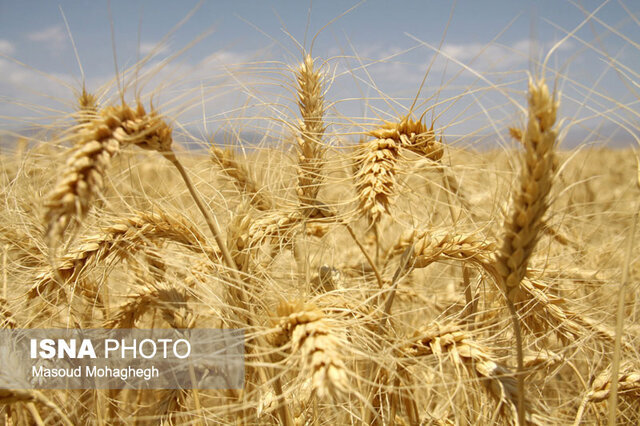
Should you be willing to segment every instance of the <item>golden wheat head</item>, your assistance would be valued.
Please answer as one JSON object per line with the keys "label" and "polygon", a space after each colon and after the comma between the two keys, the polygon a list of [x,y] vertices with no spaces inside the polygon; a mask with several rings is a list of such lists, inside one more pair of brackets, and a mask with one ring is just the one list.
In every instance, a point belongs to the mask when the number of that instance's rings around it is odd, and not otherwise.
{"label": "golden wheat head", "polygon": [[323,74],[318,70],[314,68],[314,61],[310,55],[306,55],[296,73],[298,100],[298,106],[302,119],[299,123],[297,140],[298,150],[298,164],[299,168],[298,177],[298,197],[303,205],[313,205],[319,190],[322,179],[323,156],[324,150],[322,140],[326,127],[324,121],[324,81]]}
{"label": "golden wheat head", "polygon": [[529,109],[528,124],[522,136],[522,142],[525,149],[524,160],[520,174],[518,187],[513,194],[508,215],[503,226],[503,234],[501,246],[497,253],[496,266],[503,279],[507,296],[517,289],[525,275],[529,259],[534,249],[540,234],[542,219],[548,207],[548,197],[551,187],[556,164],[554,149],[558,133],[554,128],[558,103],[551,95],[544,80],[529,82]]}
{"label": "golden wheat head", "polygon": [[68,226],[83,219],[89,211],[92,199],[103,189],[110,161],[124,145],[133,144],[145,149],[166,152],[172,147],[171,128],[153,111],[148,115],[140,105],[136,110],[123,105],[116,107],[107,107],[100,112],[99,116],[81,128],[78,142],[71,152],[68,160],[57,183],[46,199],[45,205],[46,209],[47,235],[50,245],[61,239]]}

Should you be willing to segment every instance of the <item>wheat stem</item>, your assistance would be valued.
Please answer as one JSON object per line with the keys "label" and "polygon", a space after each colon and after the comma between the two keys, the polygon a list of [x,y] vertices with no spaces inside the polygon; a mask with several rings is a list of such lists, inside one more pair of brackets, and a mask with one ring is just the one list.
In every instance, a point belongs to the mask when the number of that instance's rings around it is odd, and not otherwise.
{"label": "wheat stem", "polygon": [[208,227],[213,235],[227,265],[230,269],[230,271],[237,283],[243,282],[242,281],[238,273],[237,267],[222,237],[222,233],[216,219],[211,215],[209,211],[205,206],[201,198],[198,194],[186,170],[173,151],[168,151],[162,153],[165,158],[171,162],[180,174],[193,200],[204,217]]}
{"label": "wheat stem", "polygon": [[624,314],[625,292],[628,285],[629,270],[634,242],[640,207],[640,202],[634,214],[631,233],[628,237],[628,241],[626,249],[625,258],[622,274],[622,278],[618,292],[617,299],[616,324],[614,350],[611,373],[611,392],[609,398],[609,409],[608,422],[609,426],[615,426],[616,422],[617,407],[618,379],[620,366],[622,342],[622,336],[624,329]]}
{"label": "wheat stem", "polygon": [[377,280],[379,288],[382,289],[383,283],[382,277],[375,263],[369,254],[361,243],[350,225],[346,223],[344,224],[350,235],[360,250],[362,252],[373,271]]}

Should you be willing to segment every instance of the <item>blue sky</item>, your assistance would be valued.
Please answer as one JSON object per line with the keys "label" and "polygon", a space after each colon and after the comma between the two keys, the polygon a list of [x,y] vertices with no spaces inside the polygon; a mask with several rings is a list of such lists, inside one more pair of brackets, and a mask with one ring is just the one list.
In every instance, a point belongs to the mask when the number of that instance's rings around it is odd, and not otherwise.
{"label": "blue sky", "polygon": [[[548,77],[557,83],[563,95],[562,113],[575,123],[567,137],[571,145],[581,141],[632,141],[628,128],[638,128],[639,80],[634,72],[640,69],[640,2],[628,0],[607,2],[595,1],[457,1],[406,1],[392,2],[371,0],[359,3],[344,1],[205,1],[182,27],[168,34],[198,3],[191,1],[114,1],[110,1],[119,70],[124,70],[151,53],[148,63],[126,85],[129,97],[135,96],[133,82],[137,79],[144,100],[152,96],[156,106],[176,117],[176,127],[199,134],[228,127],[261,133],[278,132],[280,122],[296,118],[290,69],[302,57],[297,43],[309,45],[314,34],[332,20],[317,36],[312,55],[322,59],[330,84],[326,99],[332,104],[328,114],[335,134],[358,131],[358,126],[406,113],[430,62],[431,66],[416,113],[432,108],[427,115],[449,140],[459,143],[490,140],[507,144],[503,130],[521,120],[517,107],[525,104],[526,72],[539,70],[536,59],[582,23],[582,27],[556,49],[549,62]],[[81,87],[81,74],[61,11],[66,17],[83,68],[88,89],[101,94],[104,103],[117,102],[110,16],[107,1],[1,1],[0,6],[0,128],[16,129],[68,114],[73,108],[73,90]],[[204,38],[177,57],[172,57],[199,37]],[[585,17],[602,5],[594,17],[585,22]],[[442,50],[437,51],[446,29]]]}

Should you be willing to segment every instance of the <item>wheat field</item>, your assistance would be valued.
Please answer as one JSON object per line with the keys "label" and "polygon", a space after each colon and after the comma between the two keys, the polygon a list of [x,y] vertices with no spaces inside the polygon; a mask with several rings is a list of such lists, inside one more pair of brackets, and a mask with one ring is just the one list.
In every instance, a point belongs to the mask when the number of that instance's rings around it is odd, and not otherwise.
{"label": "wheat field", "polygon": [[[636,239],[640,205],[639,98],[628,102],[610,98],[596,88],[578,98],[561,90],[574,81],[571,71],[544,58],[577,38],[569,27],[555,45],[543,46],[526,68],[508,70],[514,79],[502,86],[481,75],[482,90],[452,85],[442,97],[424,95],[420,86],[406,88],[409,95],[372,107],[373,116],[345,116],[339,109],[341,90],[333,90],[340,75],[349,76],[366,65],[336,65],[344,56],[323,57],[302,42],[290,62],[253,60],[223,68],[238,81],[247,75],[272,83],[261,86],[238,85],[249,103],[230,114],[225,132],[209,131],[203,106],[199,132],[179,114],[204,105],[202,85],[179,92],[177,80],[154,81],[171,60],[154,62],[146,58],[124,68],[101,88],[79,84],[68,90],[67,111],[52,111],[27,134],[8,130],[2,133],[0,235],[0,328],[237,328],[245,330],[245,382],[243,390],[44,390],[0,389],[0,423],[8,425],[153,424],[293,425],[640,424],[640,265]],[[455,133],[440,115],[450,104],[486,93],[502,95],[506,119],[487,111],[488,123],[477,132]],[[582,116],[567,112],[571,104],[580,106],[603,124],[624,127],[633,143],[614,148],[605,131],[584,133],[579,143],[567,143],[571,130],[581,126]],[[639,74],[593,40],[584,49],[600,56],[636,95]],[[228,86],[212,84],[204,89],[211,100]],[[0,366],[0,380],[11,380],[12,368],[7,362]],[[349,100],[367,106],[378,98],[363,95]],[[637,56],[640,45],[627,37],[624,45]],[[607,33],[623,37],[614,26],[606,26]],[[287,89],[282,97],[271,90],[273,86]],[[248,127],[258,140],[244,138]],[[594,15],[585,17],[581,25],[595,21]]]}

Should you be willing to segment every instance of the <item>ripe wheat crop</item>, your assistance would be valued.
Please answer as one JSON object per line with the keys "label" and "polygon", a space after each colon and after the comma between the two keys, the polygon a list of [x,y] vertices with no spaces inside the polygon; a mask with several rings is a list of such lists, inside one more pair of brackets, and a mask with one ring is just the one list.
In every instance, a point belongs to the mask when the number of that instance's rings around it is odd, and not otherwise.
{"label": "ripe wheat crop", "polygon": [[[175,57],[165,53],[167,61],[150,61],[162,48],[120,72],[105,87],[75,86],[66,101],[69,107],[26,136],[10,131],[2,133],[0,236],[0,328],[244,328],[246,379],[242,390],[0,390],[0,423],[9,425],[50,424],[424,425],[431,424],[640,424],[640,266],[636,239],[640,192],[640,164],[636,146],[614,149],[591,144],[595,130],[576,148],[567,148],[566,139],[583,120],[566,112],[572,103],[608,125],[617,124],[639,141],[638,72],[594,40],[584,41],[568,29],[563,30],[556,44],[540,46],[541,59],[529,57],[528,69],[508,69],[517,78],[504,83],[463,63],[443,46],[429,48],[481,82],[482,86],[459,87],[431,77],[444,70],[426,66],[416,71],[443,85],[427,97],[424,84],[406,88],[412,95],[369,106],[378,100],[363,94],[354,100],[376,116],[346,117],[341,111],[341,79],[359,84],[368,59],[357,54],[332,56],[305,41],[286,63],[260,60],[223,65],[225,77],[237,83],[248,104],[224,117],[228,132],[209,132],[205,103],[233,85],[199,83],[166,103],[155,101],[176,82],[147,87]],[[636,97],[627,103],[579,84],[568,69],[548,58],[573,42],[605,61]],[[494,108],[481,109],[490,124],[462,135],[448,131],[457,121],[476,120],[464,107],[456,117],[447,116],[447,110],[470,99],[480,104],[485,93],[500,95],[511,120],[493,118]],[[587,12],[578,25],[596,22],[621,39],[635,56],[640,52],[639,42]],[[200,133],[181,119],[181,113],[203,106]],[[257,123],[258,142],[243,140],[246,123]],[[285,87],[289,94],[267,99],[273,86]],[[11,364],[0,364],[0,379],[12,377]],[[248,75],[262,80],[259,88],[239,82]],[[573,83],[583,98],[564,94],[562,88]],[[619,2],[637,26],[640,16]],[[483,146],[480,134],[493,139],[489,147]]]}

